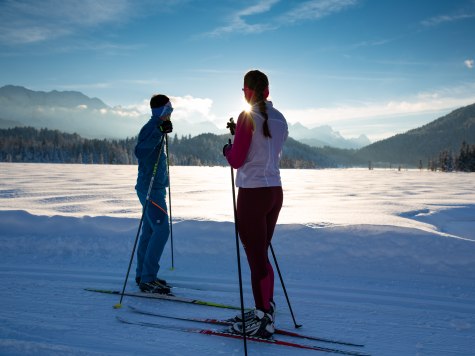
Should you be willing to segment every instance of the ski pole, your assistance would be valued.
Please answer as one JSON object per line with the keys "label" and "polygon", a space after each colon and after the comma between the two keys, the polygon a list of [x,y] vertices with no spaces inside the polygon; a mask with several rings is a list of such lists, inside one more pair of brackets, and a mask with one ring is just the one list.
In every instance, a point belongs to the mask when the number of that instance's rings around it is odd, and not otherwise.
{"label": "ski pole", "polygon": [[294,325],[295,328],[299,328],[303,325],[297,324],[296,321],[290,302],[285,286],[282,275],[280,271],[280,270],[272,244],[270,244],[270,248],[272,253],[275,264],[283,289],[287,302],[293,321]]}
{"label": "ski pole", "polygon": [[[247,343],[245,326],[245,322],[244,301],[243,294],[242,277],[240,259],[240,253],[238,231],[238,226],[237,213],[235,192],[234,179],[234,172],[231,166],[231,174],[233,202],[234,221],[235,229],[235,234],[237,257],[238,271],[239,279],[240,297],[241,309],[241,313],[243,329],[243,334],[244,352],[246,356],[247,356]],[[229,143],[231,143],[231,139],[229,139]]]}
{"label": "ski pole", "polygon": [[168,134],[166,134],[165,137],[166,148],[167,162],[167,171],[169,182],[168,192],[169,194],[169,217],[170,233],[171,251],[171,255],[172,265],[171,270],[174,270],[174,255],[173,236],[173,228],[172,221],[173,223],[172,214],[171,193],[171,187],[170,172],[169,165],[170,167],[169,158],[169,149],[168,138]]}
{"label": "ski pole", "polygon": [[136,236],[129,263],[122,290],[120,297],[119,303],[115,304],[113,308],[118,309],[122,307],[122,302],[124,295],[130,271],[138,240],[146,210],[147,209],[153,184],[155,179],[158,168],[158,166],[163,147],[164,137],[163,135],[159,144],[160,147],[155,165],[154,166],[153,173],[150,182],[147,194],[145,203],[142,211],[142,215],[139,224]]}

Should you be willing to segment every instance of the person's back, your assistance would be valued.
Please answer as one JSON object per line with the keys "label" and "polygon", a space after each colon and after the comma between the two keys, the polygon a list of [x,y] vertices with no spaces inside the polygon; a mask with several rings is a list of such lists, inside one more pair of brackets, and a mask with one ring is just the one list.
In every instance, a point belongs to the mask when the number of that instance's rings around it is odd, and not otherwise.
{"label": "person's back", "polygon": [[283,192],[279,167],[280,157],[283,145],[288,135],[288,127],[285,118],[267,99],[269,92],[269,81],[265,74],[257,70],[252,70],[245,75],[243,89],[246,101],[253,106],[251,111],[241,113],[236,124],[231,121],[227,125],[235,135],[234,143],[223,146],[223,153],[232,167],[237,169],[236,184],[239,188],[236,211],[236,222],[239,232],[239,236],[244,247],[251,272],[251,281],[255,305],[256,309],[251,313],[246,313],[243,321],[241,316],[236,316],[235,322],[230,328],[230,332],[241,334],[245,328],[246,334],[266,338],[271,337],[274,332],[275,304],[273,297],[274,291],[274,275],[273,268],[268,259],[268,251],[283,202]]}
{"label": "person's back", "polygon": [[236,185],[239,187],[250,188],[272,186],[280,186],[281,184],[279,165],[281,152],[285,141],[288,135],[288,126],[284,117],[278,110],[273,107],[272,102],[266,101],[266,109],[268,117],[268,127],[272,137],[265,137],[263,132],[264,116],[260,113],[258,105],[253,105],[249,114],[254,122],[254,130],[251,143],[244,164],[238,169],[236,177]]}

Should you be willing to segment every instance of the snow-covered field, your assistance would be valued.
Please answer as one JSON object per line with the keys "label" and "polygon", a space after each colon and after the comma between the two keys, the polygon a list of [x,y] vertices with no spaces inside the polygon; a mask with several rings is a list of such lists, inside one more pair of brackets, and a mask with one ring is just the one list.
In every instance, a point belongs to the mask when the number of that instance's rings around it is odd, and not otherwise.
{"label": "snow-covered field", "polygon": [[[362,351],[375,355],[473,355],[475,347],[475,174],[382,170],[283,170],[285,200],[273,244],[297,321],[304,326],[298,331],[308,334],[366,344]],[[122,309],[112,309],[119,296],[87,292],[84,288],[120,289],[123,283],[141,212],[134,190],[136,166],[123,166],[24,164],[0,164],[0,170],[0,350],[0,355],[243,355],[243,341],[118,323],[116,316],[136,320],[197,327],[206,326],[133,314],[128,306],[180,316],[225,318],[234,315],[235,311],[181,303],[125,297]],[[239,306],[239,292],[232,210],[230,168],[171,167],[173,228],[175,269],[171,270],[171,252],[168,246],[163,257],[161,275],[177,287],[174,292],[178,295]],[[297,350],[279,346],[248,343],[249,355],[317,355],[316,351]],[[278,277],[276,281],[277,327],[293,330],[293,324]],[[252,307],[249,272],[241,250],[246,305]],[[132,272],[127,289],[136,290]],[[330,347],[337,346],[299,340],[309,344]]]}

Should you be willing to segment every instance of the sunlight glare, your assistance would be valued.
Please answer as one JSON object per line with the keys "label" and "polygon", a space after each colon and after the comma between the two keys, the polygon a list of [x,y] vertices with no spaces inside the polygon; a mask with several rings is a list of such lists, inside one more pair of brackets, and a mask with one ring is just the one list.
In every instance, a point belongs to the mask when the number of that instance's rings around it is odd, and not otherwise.
{"label": "sunlight glare", "polygon": [[242,100],[242,104],[241,106],[243,111],[247,112],[248,114],[251,110],[251,106],[252,107],[245,99],[243,96]]}

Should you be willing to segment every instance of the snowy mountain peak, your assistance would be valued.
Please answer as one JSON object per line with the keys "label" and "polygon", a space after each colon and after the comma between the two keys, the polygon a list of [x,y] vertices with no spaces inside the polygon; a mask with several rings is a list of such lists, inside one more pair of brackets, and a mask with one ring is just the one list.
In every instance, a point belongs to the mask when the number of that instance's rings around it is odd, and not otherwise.
{"label": "snowy mountain peak", "polygon": [[354,149],[363,147],[371,143],[367,136],[361,135],[357,138],[352,138],[348,139],[342,136],[339,131],[335,131],[330,125],[322,125],[311,129],[306,127],[302,123],[296,122],[298,123],[289,125],[289,132],[291,137],[311,146],[318,147],[329,146],[339,148]]}

